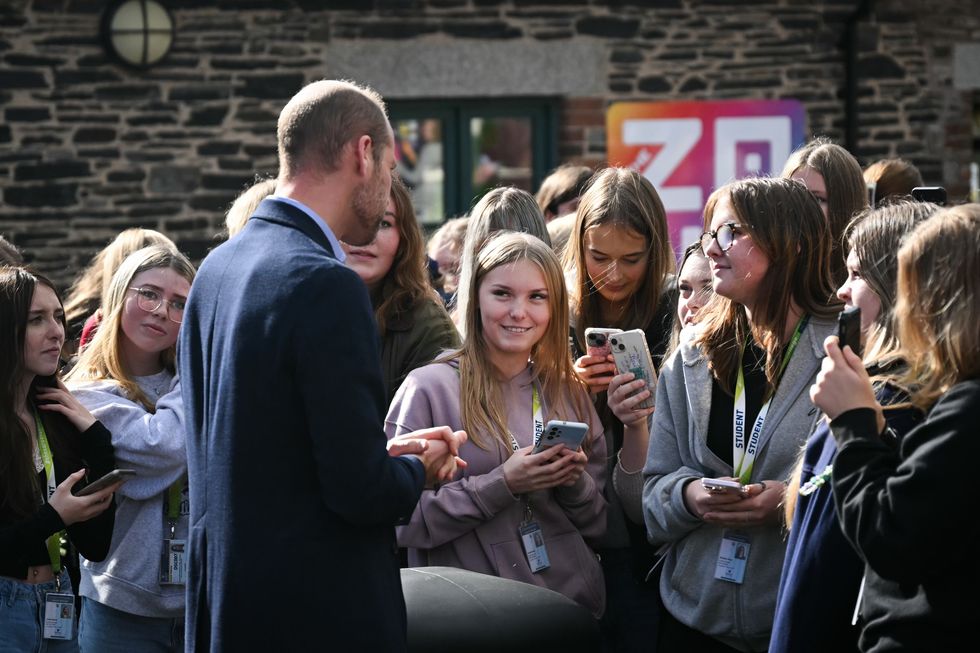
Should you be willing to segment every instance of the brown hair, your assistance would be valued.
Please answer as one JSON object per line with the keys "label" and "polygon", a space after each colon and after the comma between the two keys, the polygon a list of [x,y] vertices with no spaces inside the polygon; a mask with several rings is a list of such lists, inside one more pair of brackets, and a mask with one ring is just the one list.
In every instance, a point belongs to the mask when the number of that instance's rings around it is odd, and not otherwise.
{"label": "brown hair", "polygon": [[766,256],[769,264],[757,292],[760,303],[753,306],[753,323],[749,323],[744,306],[716,293],[701,311],[699,321],[701,327],[695,341],[705,354],[715,378],[728,393],[733,393],[733,380],[744,347],[750,335],[766,352],[766,374],[769,391],[775,386],[781,361],[779,354],[788,341],[784,333],[792,302],[806,314],[829,318],[839,310],[830,274],[830,235],[827,223],[816,201],[803,185],[788,179],[756,178],[734,182],[715,191],[709,198],[704,211],[704,229],[709,229],[716,206],[721,197],[727,196],[743,230]]}
{"label": "brown hair", "polygon": [[372,153],[375,163],[380,162],[384,148],[391,143],[390,130],[384,103],[380,95],[373,90],[350,81],[322,80],[307,85],[292,97],[280,113],[277,126],[280,178],[289,179],[305,168],[318,172],[331,173],[338,168],[344,148],[354,139],[366,134],[372,141]]}
{"label": "brown hair", "polygon": [[397,319],[403,314],[410,313],[424,300],[429,299],[441,305],[441,301],[429,282],[427,264],[422,235],[419,227],[409,191],[399,177],[392,177],[391,196],[394,204],[396,223],[399,235],[399,244],[390,268],[383,280],[386,298],[375,310],[375,315],[381,337],[385,335],[388,322]]}
{"label": "brown hair", "polygon": [[674,270],[675,260],[670,243],[664,206],[654,186],[644,177],[637,172],[628,168],[610,167],[596,173],[584,192],[576,214],[576,221],[564,253],[565,268],[572,273],[569,289],[575,335],[581,350],[585,351],[584,329],[602,323],[600,297],[585,265],[585,236],[587,231],[601,225],[614,225],[635,233],[644,238],[647,245],[647,268],[645,278],[632,297],[626,310],[616,324],[603,324],[603,326],[630,329],[639,327],[644,328],[653,321],[661,297]]}
{"label": "brown hair", "polygon": [[864,358],[870,363],[886,364],[895,358],[899,350],[898,329],[895,321],[894,308],[897,299],[898,251],[903,241],[915,227],[938,211],[939,207],[933,204],[913,201],[899,201],[874,209],[870,209],[858,215],[846,229],[845,235],[849,252],[853,251],[858,259],[861,276],[880,301],[881,309],[866,340]]}
{"label": "brown hair", "polygon": [[863,177],[866,183],[875,185],[875,206],[879,205],[886,199],[910,196],[912,189],[923,185],[923,180],[920,172],[911,162],[898,158],[893,159],[881,159],[868,166],[863,172]]}
{"label": "brown hair", "polygon": [[19,266],[23,264],[23,257],[18,248],[0,234],[0,265]]}
{"label": "brown hair", "polygon": [[535,197],[538,206],[546,219],[560,217],[557,212],[560,205],[579,197],[586,184],[593,174],[593,170],[587,166],[565,164],[555,169],[544,179]]}
{"label": "brown hair", "polygon": [[435,261],[439,249],[445,243],[455,259],[455,266],[447,272],[452,278],[452,287],[446,287],[447,275],[440,270],[440,276],[444,292],[455,293],[458,285],[462,256],[467,228],[469,223],[469,217],[464,216],[450,219],[441,226],[431,235],[427,244],[428,256]]}
{"label": "brown hair", "polygon": [[977,327],[977,317],[980,313],[980,204],[974,203],[941,210],[916,228],[899,250],[898,299],[895,310],[905,359],[909,363],[908,386],[914,389],[911,396],[913,404],[926,411],[953,385],[964,380],[980,376],[980,331]]}
{"label": "brown hair", "polygon": [[857,212],[868,207],[867,189],[859,163],[846,149],[822,137],[812,140],[799,148],[789,157],[782,171],[782,177],[789,178],[803,168],[812,168],[824,178],[827,196],[827,218],[830,227],[832,242],[831,272],[835,283],[842,284],[847,275],[840,254],[844,229]]}
{"label": "brown hair", "polygon": [[[19,391],[28,373],[24,364],[24,351],[29,311],[37,286],[49,287],[58,296],[57,290],[47,278],[24,268],[0,266],[0,330],[0,419],[0,511],[25,518],[37,510],[40,493],[33,461],[33,438],[18,414]],[[38,379],[34,378],[29,396],[33,394]]]}

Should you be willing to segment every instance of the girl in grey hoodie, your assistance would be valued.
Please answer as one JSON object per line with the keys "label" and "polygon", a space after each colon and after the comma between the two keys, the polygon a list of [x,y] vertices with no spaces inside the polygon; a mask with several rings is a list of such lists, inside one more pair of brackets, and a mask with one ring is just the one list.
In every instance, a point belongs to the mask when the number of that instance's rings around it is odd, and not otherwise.
{"label": "girl in grey hoodie", "polygon": [[67,379],[78,400],[111,430],[118,466],[138,472],[117,494],[118,508],[109,554],[104,562],[83,561],[80,591],[83,601],[78,643],[83,651],[183,650],[184,585],[181,541],[186,541],[187,515],[186,459],[182,401],[174,367],[175,342],[195,269],[183,255],[167,246],[153,246],[136,251],[125,260],[114,275],[102,306],[103,321],[95,338],[83,353]]}

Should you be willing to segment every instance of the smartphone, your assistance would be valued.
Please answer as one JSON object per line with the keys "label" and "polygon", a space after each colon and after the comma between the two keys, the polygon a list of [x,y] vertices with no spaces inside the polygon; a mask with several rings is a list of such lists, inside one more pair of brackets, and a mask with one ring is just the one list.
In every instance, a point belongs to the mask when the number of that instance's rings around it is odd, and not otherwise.
{"label": "smartphone", "polygon": [[575,451],[581,446],[590,428],[586,423],[557,420],[549,420],[539,440],[533,448],[532,453],[539,453],[549,447],[563,444],[570,450]]}
{"label": "smartphone", "polygon": [[744,493],[745,487],[740,482],[719,478],[702,478],[701,483],[703,488],[712,493]]}
{"label": "smartphone", "polygon": [[642,379],[646,381],[646,387],[650,392],[650,397],[636,406],[638,408],[651,408],[655,406],[655,399],[657,378],[643,329],[635,329],[611,335],[609,339],[612,354],[616,363],[618,373],[623,374],[629,372],[634,374],[635,380]]}
{"label": "smartphone", "polygon": [[859,307],[855,306],[850,306],[841,311],[838,318],[838,334],[839,346],[842,350],[846,346],[850,347],[853,352],[860,357],[862,356],[861,335],[861,312]]}
{"label": "smartphone", "polygon": [[610,344],[608,339],[610,335],[623,332],[622,330],[614,328],[610,328],[590,327],[585,330],[585,336],[588,355],[604,358],[611,354]]}
{"label": "smartphone", "polygon": [[934,203],[940,206],[945,206],[947,199],[947,194],[945,188],[936,186],[930,187],[916,187],[911,190],[911,197],[917,201]]}
{"label": "smartphone", "polygon": [[89,484],[76,493],[76,496],[86,496],[101,490],[114,484],[122,480],[126,480],[133,477],[137,474],[135,470],[129,469],[115,469],[93,482]]}

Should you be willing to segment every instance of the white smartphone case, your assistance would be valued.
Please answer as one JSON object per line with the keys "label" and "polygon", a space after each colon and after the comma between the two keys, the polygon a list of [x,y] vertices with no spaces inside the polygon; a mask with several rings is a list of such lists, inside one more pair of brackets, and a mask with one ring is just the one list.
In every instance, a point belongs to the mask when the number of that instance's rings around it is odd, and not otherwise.
{"label": "white smartphone case", "polygon": [[632,372],[636,379],[644,379],[651,394],[649,398],[639,404],[637,408],[651,408],[655,406],[655,401],[657,377],[649,351],[643,329],[635,329],[610,336],[609,341],[619,374]]}

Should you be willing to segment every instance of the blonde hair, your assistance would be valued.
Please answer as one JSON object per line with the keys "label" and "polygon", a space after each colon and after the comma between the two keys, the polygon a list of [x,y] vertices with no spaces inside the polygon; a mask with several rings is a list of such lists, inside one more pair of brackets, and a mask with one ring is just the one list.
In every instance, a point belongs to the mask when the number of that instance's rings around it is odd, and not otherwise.
{"label": "blonde hair", "polygon": [[[66,381],[113,380],[122,388],[127,397],[141,404],[150,412],[155,412],[155,406],[124,367],[121,356],[121,341],[125,336],[120,323],[127,293],[135,277],[145,271],[160,268],[172,269],[191,284],[195,275],[194,267],[184,255],[170,247],[155,245],[138,250],[125,259],[111,279],[102,302],[102,322],[93,340],[82,353],[76,365],[66,377]],[[175,345],[160,353],[160,360],[163,367],[171,372],[175,371]]]}
{"label": "blonde hair", "polygon": [[[569,291],[574,321],[574,333],[580,349],[585,352],[584,329],[594,326],[616,327],[625,329],[646,328],[654,319],[660,299],[670,280],[670,274],[675,270],[675,257],[670,245],[665,209],[657,191],[650,182],[636,171],[626,168],[609,167],[596,173],[583,193],[576,215],[576,220],[564,252],[565,267],[571,274]],[[637,234],[645,239],[647,266],[644,280],[632,296],[625,312],[615,324],[602,324],[600,296],[585,264],[585,236],[588,231],[601,225],[612,225]]]}
{"label": "blonde hair", "polygon": [[[427,252],[430,259],[436,260],[438,251],[443,245],[447,246],[455,260],[454,266],[446,273],[440,272],[440,278],[435,281],[442,284],[444,292],[455,293],[458,286],[462,253],[467,229],[470,218],[465,216],[449,219],[431,235],[427,244]],[[447,285],[448,281],[452,285]]]}
{"label": "blonde hair", "polygon": [[244,228],[248,220],[255,212],[259,205],[266,197],[275,193],[278,181],[274,178],[258,180],[236,198],[226,214],[225,223],[228,238],[235,236]]}
{"label": "blonde hair", "polygon": [[[574,372],[567,343],[568,304],[560,263],[551,249],[540,240],[527,234],[507,232],[492,237],[475,257],[475,268],[467,283],[460,286],[460,293],[466,293],[468,310],[463,317],[469,334],[460,350],[440,361],[458,360],[461,382],[460,401],[462,422],[471,442],[485,450],[490,450],[490,439],[498,440],[507,452],[511,451],[504,405],[494,368],[488,356],[488,348],[481,324],[479,300],[480,285],[488,273],[501,266],[521,261],[531,262],[541,270],[547,287],[550,316],[544,335],[532,348],[533,378],[540,388],[542,404],[549,412],[545,420],[555,416],[550,414],[562,404],[562,398],[571,399],[575,420],[588,422],[589,408],[587,388]],[[562,419],[574,419],[570,414]]]}
{"label": "blonde hair", "polygon": [[941,210],[920,225],[906,240],[899,251],[898,296],[896,311],[900,340],[909,369],[906,379],[913,404],[926,411],[954,384],[980,375],[980,330],[977,326],[977,317],[980,313],[980,204],[974,203]]}
{"label": "blonde hair", "polygon": [[[534,199],[529,193],[514,187],[498,187],[485,194],[472,210],[466,232],[461,259],[459,288],[466,286],[472,274],[477,254],[492,235],[499,231],[511,231],[531,234],[550,246],[551,243],[543,216]],[[457,292],[455,315],[464,317],[468,307],[466,294]],[[465,336],[465,322],[461,320],[459,324],[461,335]]]}
{"label": "blonde hair", "polygon": [[176,245],[166,236],[154,230],[138,228],[131,228],[123,231],[94,257],[89,265],[76,280],[70,289],[65,304],[66,321],[70,325],[82,322],[98,309],[114,274],[124,260],[132,253],[143,248],[154,245],[166,246],[176,251]]}

